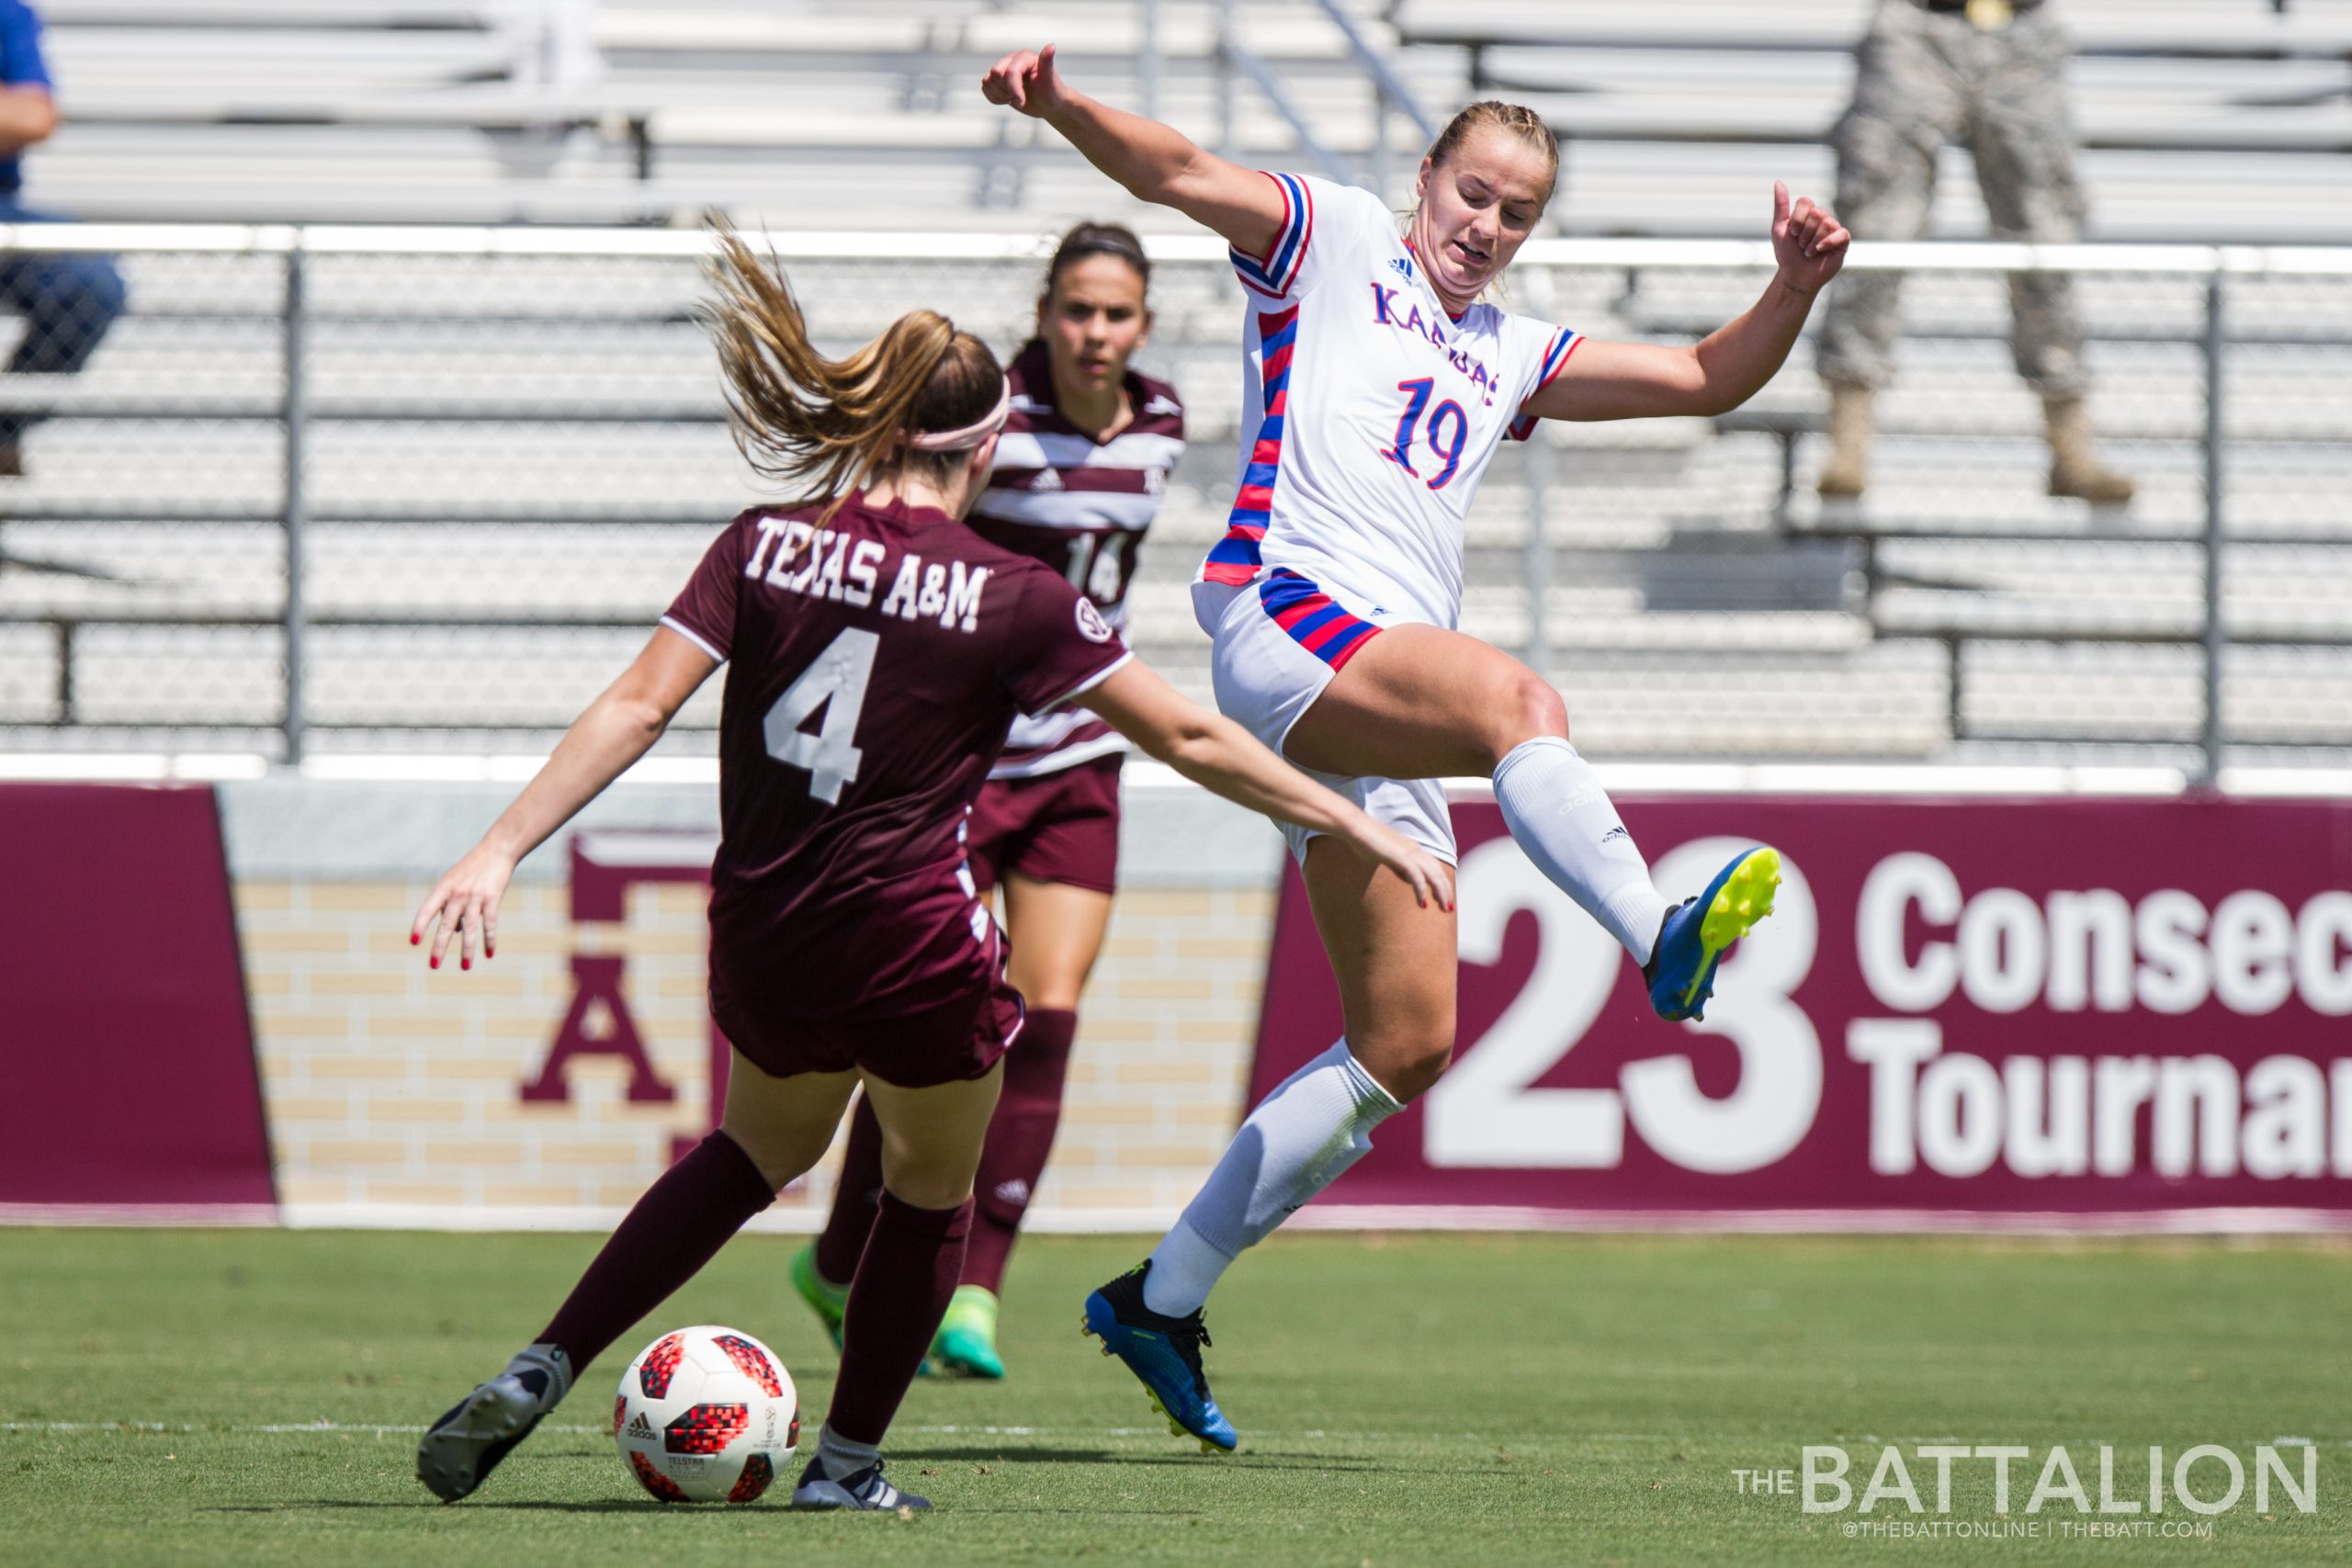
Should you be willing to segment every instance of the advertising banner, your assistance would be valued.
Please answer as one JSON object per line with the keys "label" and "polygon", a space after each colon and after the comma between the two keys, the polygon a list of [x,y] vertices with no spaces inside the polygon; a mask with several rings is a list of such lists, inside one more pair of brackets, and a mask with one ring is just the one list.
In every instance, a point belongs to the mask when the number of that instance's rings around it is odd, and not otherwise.
{"label": "advertising banner", "polygon": [[0,784],[0,1064],[9,1089],[8,1138],[0,1143],[0,1214],[17,1218],[274,1219],[271,1160],[218,814],[208,785]]}
{"label": "advertising banner", "polygon": [[[1694,894],[1741,847],[1770,842],[1785,858],[1777,911],[1724,963],[1703,1022],[1661,1022],[1622,949],[1519,852],[1491,803],[1458,804],[1460,996],[1455,1066],[1432,1091],[1378,1129],[1372,1151],[1302,1218],[1317,1223],[2059,1226],[2352,1225],[2352,807],[2313,801],[1724,798],[1620,802],[1668,897]],[[1343,1032],[1337,994],[1294,872],[1280,904],[1252,1081],[1252,1102]]]}

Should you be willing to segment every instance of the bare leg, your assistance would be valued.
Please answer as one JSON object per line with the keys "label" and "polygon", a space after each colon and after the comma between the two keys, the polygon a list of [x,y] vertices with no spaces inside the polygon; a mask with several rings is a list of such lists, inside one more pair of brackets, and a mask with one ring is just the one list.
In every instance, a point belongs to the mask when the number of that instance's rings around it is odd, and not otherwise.
{"label": "bare leg", "polygon": [[[1012,944],[1009,980],[1029,1002],[1026,1024],[1006,1060],[1003,1089],[985,1142],[975,1189],[976,1212],[961,1283],[990,1298],[967,1297],[983,1314],[992,1314],[1005,1268],[1034,1192],[1043,1176],[1057,1129],[1078,1021],[1077,1005],[1104,940],[1112,908],[1111,896],[1092,889],[1016,875],[1007,875],[1001,887]],[[989,1376],[1002,1373],[991,1348],[978,1370]],[[988,1315],[985,1338],[993,1341],[993,1315]]]}
{"label": "bare leg", "polygon": [[1399,1104],[1416,1099],[1438,1079],[1450,1060],[1455,1022],[1457,971],[1456,922],[1453,911],[1419,908],[1408,887],[1333,840],[1317,838],[1310,842],[1302,872],[1315,919],[1340,991],[1347,1047],[1361,1065]]}
{"label": "bare leg", "polygon": [[1513,659],[1468,636],[1425,626],[1408,625],[1387,629],[1363,647],[1293,728],[1283,748],[1292,760],[1321,773],[1425,779],[1492,773],[1497,800],[1513,838],[1544,874],[1616,937],[1638,964],[1650,962],[1668,905],[1652,885],[1645,860],[1589,765],[1568,745],[1566,705],[1547,682]]}
{"label": "bare leg", "polygon": [[1015,874],[1006,876],[1001,889],[1012,946],[1008,978],[1034,1010],[1075,1010],[1105,937],[1114,902],[1109,895],[1064,884],[1044,882]]}

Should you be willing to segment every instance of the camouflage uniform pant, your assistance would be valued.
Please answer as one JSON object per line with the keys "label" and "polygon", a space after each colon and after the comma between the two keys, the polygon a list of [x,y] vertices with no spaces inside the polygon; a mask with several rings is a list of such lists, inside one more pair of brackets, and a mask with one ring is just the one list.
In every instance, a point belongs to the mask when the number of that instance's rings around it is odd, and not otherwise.
{"label": "camouflage uniform pant", "polygon": [[[2064,79],[2070,44],[2045,6],[1993,30],[1979,29],[1962,16],[1928,12],[1906,0],[1882,0],[1870,29],[1859,45],[1855,99],[1832,132],[1838,161],[1837,213],[1859,241],[1910,241],[1924,234],[1931,209],[1939,150],[1954,139],[1969,148],[1996,238],[2055,243],[2079,239],[2086,208],[2075,168]],[[1900,323],[1900,274],[1849,271],[1833,289],[1818,353],[1819,372],[1829,381],[1878,388],[1889,381]],[[2081,325],[2066,276],[2021,275],[2011,276],[2012,348],[2018,374],[2045,397],[2080,397],[2086,389]]]}

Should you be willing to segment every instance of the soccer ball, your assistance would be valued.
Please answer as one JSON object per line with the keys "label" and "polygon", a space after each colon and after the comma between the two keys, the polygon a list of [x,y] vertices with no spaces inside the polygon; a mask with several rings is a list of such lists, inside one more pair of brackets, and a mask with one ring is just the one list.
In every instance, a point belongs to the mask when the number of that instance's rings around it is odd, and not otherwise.
{"label": "soccer ball", "polygon": [[791,1461],[800,1433],[797,1391],[783,1363],[763,1343],[737,1330],[709,1325],[667,1332],[633,1359],[621,1379],[612,1425],[624,1462],[645,1490],[662,1502],[724,1501],[747,1504],[760,1497]]}

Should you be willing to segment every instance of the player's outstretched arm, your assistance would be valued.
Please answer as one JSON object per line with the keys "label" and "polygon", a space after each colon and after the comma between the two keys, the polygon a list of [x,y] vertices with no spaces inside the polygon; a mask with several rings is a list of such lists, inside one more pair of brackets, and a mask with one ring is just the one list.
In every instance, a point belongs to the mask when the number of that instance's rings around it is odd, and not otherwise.
{"label": "player's outstretched arm", "polygon": [[982,90],[988,100],[1051,124],[1091,163],[1141,200],[1171,207],[1207,227],[1248,255],[1261,255],[1272,246],[1281,231],[1285,212],[1279,190],[1271,180],[1207,152],[1168,125],[1102,105],[1072,89],[1059,78],[1054,61],[1055,46],[1047,43],[1040,51],[1018,51],[999,61],[983,77]]}
{"label": "player's outstretched arm", "polygon": [[700,647],[666,627],[660,627],[628,670],[575,720],[547,762],[479,842],[437,884],[417,912],[410,932],[413,946],[430,939],[430,964],[437,968],[453,937],[458,942],[461,966],[469,968],[478,944],[485,958],[493,955],[499,902],[517,863],[651,748],[681,705],[718,665]]}
{"label": "player's outstretched arm", "polygon": [[1230,800],[1280,819],[1349,840],[1412,886],[1419,903],[1451,909],[1455,902],[1452,870],[1443,862],[1292,767],[1238,725],[1193,703],[1139,660],[1132,660],[1076,699],[1176,772]]}
{"label": "player's outstretched arm", "polygon": [[1545,418],[1589,421],[1673,415],[1713,416],[1736,408],[1767,384],[1785,362],[1802,330],[1816,294],[1841,268],[1851,237],[1829,211],[1805,197],[1792,206],[1785,184],[1775,182],[1772,239],[1778,265],[1775,278],[1753,308],[1690,348],[1595,341],[1579,343],[1565,368],[1527,403],[1526,412]]}

